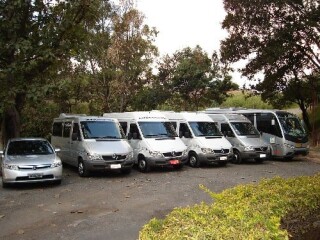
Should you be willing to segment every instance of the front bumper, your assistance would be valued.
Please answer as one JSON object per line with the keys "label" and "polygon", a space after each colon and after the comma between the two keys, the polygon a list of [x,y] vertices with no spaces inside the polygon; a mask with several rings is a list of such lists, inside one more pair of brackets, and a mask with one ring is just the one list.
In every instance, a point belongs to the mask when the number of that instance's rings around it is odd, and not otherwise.
{"label": "front bumper", "polygon": [[199,162],[205,164],[210,164],[226,162],[231,161],[233,156],[232,154],[209,154],[199,153],[198,156]]}
{"label": "front bumper", "polygon": [[246,152],[240,152],[241,158],[244,159],[262,159],[266,160],[270,158],[270,153],[268,152],[260,152],[252,151],[248,151]]}
{"label": "front bumper", "polygon": [[134,160],[133,159],[131,160],[115,160],[111,161],[99,160],[85,160],[84,163],[88,171],[97,171],[112,170],[116,170],[127,169],[132,168],[134,164]]}
{"label": "front bumper", "polygon": [[2,171],[2,181],[5,183],[16,183],[37,182],[58,181],[62,179],[62,166],[58,166],[60,167],[42,169],[32,170],[14,170],[3,168]]}
{"label": "front bumper", "polygon": [[[187,156],[181,156],[177,157],[172,157],[168,158],[162,157],[163,158],[147,157],[145,158],[150,167],[165,166],[180,165],[184,165],[186,164],[188,160]],[[178,160],[179,162],[178,164],[175,160]],[[172,164],[172,160],[173,162],[175,164]]]}

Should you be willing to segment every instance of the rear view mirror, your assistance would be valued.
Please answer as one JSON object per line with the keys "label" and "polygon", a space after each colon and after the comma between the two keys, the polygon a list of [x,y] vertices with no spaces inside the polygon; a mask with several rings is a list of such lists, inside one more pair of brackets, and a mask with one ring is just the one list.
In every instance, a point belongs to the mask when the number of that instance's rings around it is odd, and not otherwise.
{"label": "rear view mirror", "polygon": [[191,134],[188,132],[184,132],[184,137],[187,138],[191,138]]}
{"label": "rear view mirror", "polygon": [[271,125],[273,125],[274,127],[275,123],[275,119],[272,119],[271,121]]}

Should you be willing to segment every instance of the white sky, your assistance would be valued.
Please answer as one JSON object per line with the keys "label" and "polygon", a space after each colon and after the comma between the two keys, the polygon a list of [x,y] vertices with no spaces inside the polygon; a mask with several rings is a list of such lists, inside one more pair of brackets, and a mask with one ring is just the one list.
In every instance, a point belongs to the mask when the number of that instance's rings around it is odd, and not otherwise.
{"label": "white sky", "polygon": [[[226,14],[223,7],[223,0],[137,0],[137,8],[146,16],[145,23],[151,27],[155,27],[159,32],[157,37],[155,43],[159,50],[161,56],[167,54],[171,54],[184,48],[189,47],[193,48],[198,45],[211,56],[214,50],[218,51],[220,43],[227,35],[226,31],[222,29],[221,24]],[[244,84],[245,79],[240,79],[240,75],[234,72],[233,76],[233,80],[241,86]]]}

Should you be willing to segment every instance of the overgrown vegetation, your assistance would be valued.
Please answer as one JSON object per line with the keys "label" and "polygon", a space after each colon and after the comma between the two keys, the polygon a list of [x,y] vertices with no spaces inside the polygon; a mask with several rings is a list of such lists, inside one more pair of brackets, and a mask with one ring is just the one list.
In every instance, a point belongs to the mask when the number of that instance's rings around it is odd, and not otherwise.
{"label": "overgrown vegetation", "polygon": [[[286,218],[286,223],[290,223],[290,217],[294,217],[295,221],[301,220],[303,222],[309,216],[316,212],[319,213],[320,205],[320,174],[313,176],[308,176],[285,179],[278,177],[267,180],[263,180],[258,184],[240,185],[231,189],[226,190],[221,193],[215,193],[203,186],[199,186],[210,195],[215,202],[212,204],[203,203],[185,208],[176,208],[164,219],[153,219],[147,224],[143,228],[140,232],[139,240],[152,239],[241,239],[287,239],[291,236],[287,230],[281,227],[282,220]],[[304,233],[312,232],[314,225],[312,224],[300,224],[299,232],[294,233],[300,236],[299,239],[303,239]]]}

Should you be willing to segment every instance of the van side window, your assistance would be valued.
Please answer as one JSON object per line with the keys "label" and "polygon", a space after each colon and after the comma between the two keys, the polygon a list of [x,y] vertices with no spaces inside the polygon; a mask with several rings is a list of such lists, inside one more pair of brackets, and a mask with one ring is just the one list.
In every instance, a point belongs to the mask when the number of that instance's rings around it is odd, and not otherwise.
{"label": "van side window", "polygon": [[137,126],[137,124],[133,123],[131,123],[130,126],[130,132],[132,135],[134,140],[135,139],[140,139],[141,137],[139,130]]}
{"label": "van side window", "polygon": [[53,122],[52,135],[55,136],[61,137],[62,135],[62,122],[55,122],[54,124]]}
{"label": "van side window", "polygon": [[182,138],[183,136],[187,138],[190,138],[191,136],[191,132],[187,124],[185,123],[180,123],[179,132],[179,137]]}
{"label": "van side window", "polygon": [[[273,114],[269,113],[261,113],[263,114],[258,114],[256,115],[257,119],[257,129],[262,132],[267,133],[280,137],[282,137],[282,135],[279,124],[277,120]],[[272,123],[273,122],[276,124],[272,125]]]}
{"label": "van side window", "polygon": [[127,134],[127,125],[128,127],[127,122],[120,122],[120,126],[121,126],[123,130],[125,135]]}
{"label": "van side window", "polygon": [[63,137],[67,138],[70,137],[70,133],[72,124],[71,122],[65,122],[63,128]]}
{"label": "van side window", "polygon": [[79,124],[77,123],[73,123],[73,129],[72,134],[75,139],[80,140],[81,140],[80,130],[79,128]]}
{"label": "van side window", "polygon": [[226,136],[230,137],[234,137],[234,134],[229,124],[227,123],[221,123],[221,132]]}

